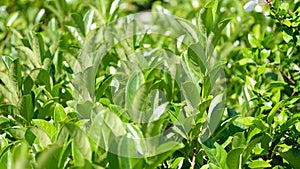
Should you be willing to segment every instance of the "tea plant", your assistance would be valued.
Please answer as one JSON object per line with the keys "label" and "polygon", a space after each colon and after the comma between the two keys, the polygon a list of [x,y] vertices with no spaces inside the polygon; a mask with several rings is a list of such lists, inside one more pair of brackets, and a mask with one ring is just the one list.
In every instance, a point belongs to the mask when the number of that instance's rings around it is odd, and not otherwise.
{"label": "tea plant", "polygon": [[[289,0],[273,0],[252,4],[251,10],[247,1],[227,0],[150,1],[120,0],[103,1],[55,0],[40,1],[20,0],[0,1],[0,168],[179,168],[300,168],[300,145],[300,83],[300,36],[299,32],[300,16],[300,2]],[[150,25],[161,26],[165,34],[152,34],[139,27],[128,15],[145,10],[151,10],[153,19]],[[150,144],[125,139],[121,136],[143,139],[161,134],[162,130],[167,139],[151,141]],[[136,115],[136,110],[157,113],[153,115]],[[143,119],[153,120],[144,124]],[[143,70],[135,74],[132,70]],[[119,28],[118,23],[122,21],[123,25]],[[91,57],[94,65],[89,65]]]}

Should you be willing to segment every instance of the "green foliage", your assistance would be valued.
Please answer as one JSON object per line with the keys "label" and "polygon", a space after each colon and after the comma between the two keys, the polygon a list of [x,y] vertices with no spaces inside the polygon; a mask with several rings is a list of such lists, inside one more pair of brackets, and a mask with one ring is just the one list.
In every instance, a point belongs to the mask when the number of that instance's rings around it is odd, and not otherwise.
{"label": "green foliage", "polygon": [[[201,0],[173,1],[97,0],[93,1],[67,0],[32,1],[28,0],[5,0],[0,2],[0,163],[0,168],[112,168],[220,168],[224,169],[259,168],[299,168],[300,144],[300,36],[299,32],[300,16],[300,2],[292,0],[276,0],[259,4],[261,11],[257,10],[246,13],[242,7],[247,1],[231,0]],[[196,43],[177,46],[175,42],[163,36],[152,36],[147,34],[136,36],[121,44],[116,44],[103,58],[101,65],[95,68],[91,67],[82,72],[78,70],[87,68],[88,60],[80,60],[89,41],[100,29],[123,16],[148,9],[154,12],[168,13],[186,19],[188,24],[184,26],[193,39],[197,39]],[[143,138],[157,135],[160,131],[172,125],[177,126],[178,137],[183,138],[180,144],[168,142],[152,150],[157,156],[138,158],[134,157],[139,143],[141,152],[148,142],[131,142],[125,139],[115,140],[114,137],[126,134]],[[168,61],[169,54],[158,49],[163,49],[174,52],[186,65],[185,71],[191,78],[184,83],[182,92],[173,79],[156,68],[159,60]],[[126,98],[112,96],[113,88],[111,84],[114,78],[123,77],[136,66],[142,67],[144,72],[132,75],[128,82],[119,83],[126,94]],[[157,110],[155,115],[147,117],[154,121],[146,124],[138,125],[129,119],[136,109]],[[78,81],[86,86],[86,99],[93,95],[96,99],[77,104],[74,100],[79,98],[74,85]],[[218,74],[224,66],[226,81],[226,95],[215,95]],[[145,50],[144,45],[150,45],[152,51],[147,51],[157,59],[152,62],[138,55],[140,50]],[[162,90],[168,103],[160,105],[159,93],[151,91]],[[135,52],[140,65],[135,65],[126,55]],[[210,65],[210,60],[204,56],[215,56],[221,62],[217,65]],[[117,64],[124,60],[124,70],[117,70]],[[128,156],[119,156],[111,152],[125,152]],[[75,79],[79,71],[86,79]],[[88,113],[100,107],[101,111],[96,114]],[[180,91],[188,99],[182,103]],[[196,107],[195,114],[190,112],[188,107]],[[136,121],[141,120],[144,116],[134,116]],[[110,34],[107,39],[114,41]],[[116,70],[118,74],[113,74],[111,70]],[[148,95],[154,96],[147,100]],[[125,110],[121,107],[124,102]]]}

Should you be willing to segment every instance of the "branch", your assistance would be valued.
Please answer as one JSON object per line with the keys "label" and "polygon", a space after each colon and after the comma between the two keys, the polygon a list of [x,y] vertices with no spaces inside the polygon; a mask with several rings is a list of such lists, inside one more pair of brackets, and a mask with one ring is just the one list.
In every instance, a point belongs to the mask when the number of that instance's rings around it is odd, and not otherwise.
{"label": "branch", "polygon": [[277,70],[286,78],[290,81],[289,82],[293,84],[294,86],[295,82],[290,76],[289,76],[284,72],[276,65],[274,65]]}

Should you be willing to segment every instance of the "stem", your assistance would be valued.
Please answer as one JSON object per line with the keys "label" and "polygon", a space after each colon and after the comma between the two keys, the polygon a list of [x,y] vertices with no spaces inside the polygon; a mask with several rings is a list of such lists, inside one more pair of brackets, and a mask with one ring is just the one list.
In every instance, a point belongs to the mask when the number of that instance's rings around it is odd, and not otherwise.
{"label": "stem", "polygon": [[197,152],[195,147],[193,151],[193,156],[192,160],[191,167],[193,169],[195,168],[196,160]]}
{"label": "stem", "polygon": [[194,169],[196,164],[197,150],[197,144],[198,146],[197,142],[198,144],[197,139],[195,139],[195,145],[193,149],[193,155],[191,164],[191,168]]}
{"label": "stem", "polygon": [[293,84],[294,86],[295,82],[295,81],[284,72],[276,65],[274,65],[277,70],[286,78],[290,81],[289,82]]}
{"label": "stem", "polygon": [[3,51],[4,48],[8,42],[8,41],[10,38],[11,34],[9,34],[11,33],[7,34],[4,40],[2,45],[0,47],[0,51]]}

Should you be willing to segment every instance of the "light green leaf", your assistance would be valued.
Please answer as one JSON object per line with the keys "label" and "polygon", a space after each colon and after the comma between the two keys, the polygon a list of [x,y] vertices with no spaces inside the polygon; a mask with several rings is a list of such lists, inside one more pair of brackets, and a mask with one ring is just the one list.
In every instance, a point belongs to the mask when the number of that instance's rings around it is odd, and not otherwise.
{"label": "light green leaf", "polygon": [[37,166],[38,169],[51,169],[58,168],[59,161],[60,155],[62,149],[63,148],[57,145],[53,145],[49,147],[42,152],[38,154],[36,158]]}
{"label": "light green leaf", "polygon": [[181,169],[182,166],[185,158],[183,157],[179,157],[175,159],[171,164],[171,169]]}
{"label": "light green leaf", "polygon": [[10,66],[11,62],[12,64],[13,59],[9,56],[1,56],[1,58],[3,62],[4,63],[7,70],[9,70]]}
{"label": "light green leaf", "polygon": [[16,48],[24,53],[28,57],[31,62],[36,68],[40,68],[41,66],[41,62],[40,57],[35,55],[35,54],[30,48],[23,46],[20,46],[16,47]]}
{"label": "light green leaf", "polygon": [[130,168],[135,168],[135,165],[137,165],[137,163],[143,163],[143,158],[131,158],[134,157],[138,157],[139,155],[137,149],[137,145],[134,140],[135,139],[128,139],[127,137],[123,137],[119,143],[118,148],[119,154],[118,158],[119,163],[119,167],[123,169]]}
{"label": "light green leaf", "polygon": [[260,55],[262,60],[263,60],[267,59],[270,55],[271,54],[271,50],[264,49],[260,51]]}
{"label": "light green leaf", "polygon": [[92,24],[94,17],[94,9],[89,9],[91,10],[87,11],[83,18],[84,24],[85,24],[85,28],[86,32],[85,31],[86,35],[91,29],[92,31]]}
{"label": "light green leaf", "polygon": [[270,162],[267,162],[261,159],[257,159],[259,160],[255,160],[249,163],[248,166],[251,168],[265,168],[270,167],[272,166],[268,163]]}
{"label": "light green leaf", "polygon": [[29,129],[31,130],[31,132],[35,135],[38,140],[38,142],[42,145],[40,146],[46,147],[52,143],[51,140],[45,131],[41,129],[34,127]]}
{"label": "light green leaf", "polygon": [[41,129],[49,136],[50,140],[57,132],[56,128],[49,122],[45,120],[41,119],[34,119],[33,118],[32,123],[35,125],[40,129]]}
{"label": "light green leaf", "polygon": [[187,103],[194,108],[198,108],[198,107],[200,103],[200,93],[197,87],[196,85],[195,87],[195,84],[189,81],[190,82],[186,82],[182,84],[183,92],[184,95],[186,100],[187,100]]}
{"label": "light green leaf", "polygon": [[238,61],[238,63],[242,66],[248,64],[254,64],[256,63],[252,60],[254,59],[248,58],[244,58]]}
{"label": "light green leaf", "polygon": [[216,141],[214,144],[215,148],[210,148],[202,144],[202,146],[209,159],[210,163],[211,163],[217,167],[220,168],[224,169],[228,169],[227,162],[226,164],[227,158],[227,153]]}
{"label": "light green leaf", "polygon": [[201,75],[205,75],[207,70],[206,69],[206,65],[205,67],[207,60],[206,61],[207,54],[205,50],[205,46],[204,48],[199,41],[198,43],[191,45],[188,49],[188,55],[189,61],[188,59],[188,64],[192,64],[196,67],[192,67],[195,68],[197,72],[197,68],[203,74]]}
{"label": "light green leaf", "polygon": [[9,17],[7,22],[6,25],[7,26],[9,27],[13,25],[14,22],[18,19],[19,13],[20,12],[13,12]]}
{"label": "light green leaf", "polygon": [[283,101],[278,102],[274,107],[273,107],[268,115],[267,120],[267,122],[270,126],[273,122],[273,121],[275,114],[278,110],[282,104]]}
{"label": "light green leaf", "polygon": [[238,149],[233,149],[230,151],[229,152],[227,156],[227,164],[230,169],[242,169],[243,164],[240,162],[242,162],[241,157],[242,159],[242,154],[244,150],[243,148],[236,148]]}
{"label": "light green leaf", "polygon": [[241,117],[243,118],[239,118],[235,121],[241,123],[245,125],[250,126],[253,124],[254,117]]}
{"label": "light green leaf", "polygon": [[238,132],[233,135],[232,144],[232,148],[235,149],[239,148],[243,148],[247,145],[244,144],[246,144],[246,140],[243,132]]}
{"label": "light green leaf", "polygon": [[216,130],[220,123],[222,117],[225,110],[223,100],[224,99],[222,94],[215,96],[211,102],[211,103],[208,110],[209,125],[209,129],[211,133],[211,134]]}
{"label": "light green leaf", "polygon": [[67,28],[70,32],[80,45],[83,45],[83,41],[84,43],[83,38],[82,36],[75,27],[71,26],[66,26]]}
{"label": "light green leaf", "polygon": [[250,43],[252,47],[256,47],[261,48],[262,45],[260,43],[257,39],[253,34],[249,34],[248,37],[249,43]]}
{"label": "light green leaf", "polygon": [[15,146],[14,145],[13,152],[11,153],[12,157],[12,168],[29,168],[30,164],[29,148],[27,143],[23,141],[21,142]]}
{"label": "light green leaf", "polygon": [[90,143],[86,134],[77,126],[73,124],[68,124],[70,123],[66,124],[65,125],[65,126],[68,130],[71,136],[71,137],[74,141],[74,142],[80,151],[81,153],[86,159],[91,160],[92,155]]}
{"label": "light green leaf", "polygon": [[64,110],[63,106],[61,104],[57,104],[54,109],[54,122],[55,126],[58,126],[59,123],[65,121],[67,119],[67,115],[65,111]]}
{"label": "light green leaf", "polygon": [[85,158],[83,155],[75,142],[72,142],[72,156],[74,161],[74,165],[77,166],[84,166]]}

